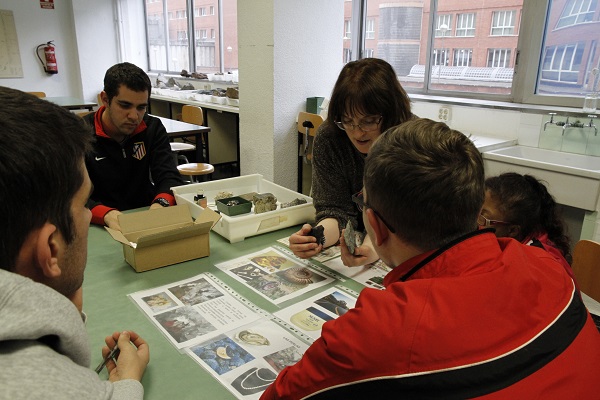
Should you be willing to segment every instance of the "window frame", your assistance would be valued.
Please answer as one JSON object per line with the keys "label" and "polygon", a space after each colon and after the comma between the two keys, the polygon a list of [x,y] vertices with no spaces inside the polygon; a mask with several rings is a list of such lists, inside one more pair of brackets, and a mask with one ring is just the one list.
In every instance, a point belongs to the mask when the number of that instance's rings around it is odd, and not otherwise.
{"label": "window frame", "polygon": [[[422,89],[406,88],[409,93],[422,96],[426,96],[433,99],[438,96],[445,98],[452,97],[458,100],[463,99],[467,103],[473,100],[493,101],[506,102],[526,105],[581,108],[583,104],[583,97],[549,95],[535,93],[543,48],[543,41],[547,15],[551,0],[524,0],[522,6],[515,17],[515,26],[519,27],[515,34],[518,38],[517,47],[513,49],[514,73],[510,95],[467,92],[460,92],[441,90],[429,86],[434,77],[428,75],[431,62],[429,53],[426,62],[426,74]],[[344,62],[360,59],[365,49],[364,40],[357,32],[351,40],[350,51]],[[360,27],[360,21],[366,19],[367,0],[352,0],[353,28]],[[429,21],[422,21],[428,25],[428,41],[427,45],[430,50],[434,47],[434,33],[436,24],[435,13],[431,11]],[[436,10],[437,0],[429,0],[431,10]]]}
{"label": "window frame", "polygon": [[[476,29],[476,23],[477,17],[476,19],[477,13],[456,13],[456,18],[455,37],[475,37]],[[463,32],[463,30],[465,34],[458,34]],[[470,35],[470,30],[472,32]]]}

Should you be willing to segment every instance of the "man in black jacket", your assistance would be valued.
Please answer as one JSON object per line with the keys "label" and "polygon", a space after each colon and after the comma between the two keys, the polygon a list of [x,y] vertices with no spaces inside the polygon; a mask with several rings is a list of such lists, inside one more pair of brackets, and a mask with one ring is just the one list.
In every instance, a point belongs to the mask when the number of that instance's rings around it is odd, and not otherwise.
{"label": "man in black jacket", "polygon": [[121,230],[117,220],[121,210],[133,209],[150,205],[150,208],[167,207],[176,203],[170,188],[184,183],[177,169],[175,161],[170,149],[169,137],[160,119],[146,114],[151,88],[150,79],[142,69],[130,63],[121,63],[113,66],[107,70],[104,80],[104,89],[101,94],[102,105],[96,112],[83,117],[94,128],[96,141],[93,150],[86,159],[86,164],[94,189],[88,205],[92,212],[92,223],[104,225]]}

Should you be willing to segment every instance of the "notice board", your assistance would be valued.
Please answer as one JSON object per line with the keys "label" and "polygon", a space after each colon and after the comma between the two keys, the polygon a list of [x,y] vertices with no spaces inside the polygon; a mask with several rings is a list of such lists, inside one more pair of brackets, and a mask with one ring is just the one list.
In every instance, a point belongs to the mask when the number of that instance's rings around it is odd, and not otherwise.
{"label": "notice board", "polygon": [[23,73],[17,35],[14,20],[13,11],[9,10],[0,10],[0,78],[23,78]]}

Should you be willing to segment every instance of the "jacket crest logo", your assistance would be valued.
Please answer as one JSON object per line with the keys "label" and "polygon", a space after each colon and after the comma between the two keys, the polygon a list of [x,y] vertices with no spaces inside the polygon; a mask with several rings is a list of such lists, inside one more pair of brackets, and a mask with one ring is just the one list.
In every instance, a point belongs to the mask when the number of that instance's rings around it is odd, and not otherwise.
{"label": "jacket crest logo", "polygon": [[143,159],[145,157],[146,153],[144,142],[136,142],[138,143],[134,143],[133,150],[133,157],[139,160]]}

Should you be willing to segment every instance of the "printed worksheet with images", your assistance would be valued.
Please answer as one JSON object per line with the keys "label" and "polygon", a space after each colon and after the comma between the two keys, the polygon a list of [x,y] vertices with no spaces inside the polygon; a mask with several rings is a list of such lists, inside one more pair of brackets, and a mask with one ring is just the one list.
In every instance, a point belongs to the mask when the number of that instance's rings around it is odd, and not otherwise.
{"label": "printed worksheet with images", "polygon": [[[333,246],[323,249],[320,253],[310,258],[321,263],[327,260],[331,259],[335,257],[339,257],[341,253],[340,246]],[[282,244],[289,248],[289,237],[284,237],[276,241]]]}
{"label": "printed worksheet with images", "polygon": [[343,263],[340,257],[323,262],[323,265],[338,273],[359,283],[367,287],[379,289],[384,289],[383,282],[384,278],[391,269],[384,264],[380,259],[374,263],[358,267],[346,267]]}
{"label": "printed worksheet with images", "polygon": [[301,261],[296,260],[272,247],[268,247],[260,251],[222,263],[215,266],[222,270],[237,280],[243,283],[262,296],[275,304],[279,304],[288,300],[295,298],[316,288],[321,287],[333,281],[333,278],[306,265]]}
{"label": "printed worksheet with images", "polygon": [[201,274],[194,277],[159,287],[130,294],[131,298],[172,343],[178,349],[182,349],[256,320],[262,316],[238,300],[230,293],[205,274]]}
{"label": "printed worksheet with images", "polygon": [[326,290],[310,298],[297,303],[276,312],[273,314],[288,325],[315,340],[320,337],[323,324],[328,321],[335,319],[344,314],[356,306],[356,295],[340,288],[334,287]]}
{"label": "printed worksheet with images", "polygon": [[296,364],[309,346],[290,332],[270,320],[263,319],[250,325],[244,326],[191,347],[186,350],[188,355],[208,371],[239,399],[258,399],[260,396],[286,366]]}

